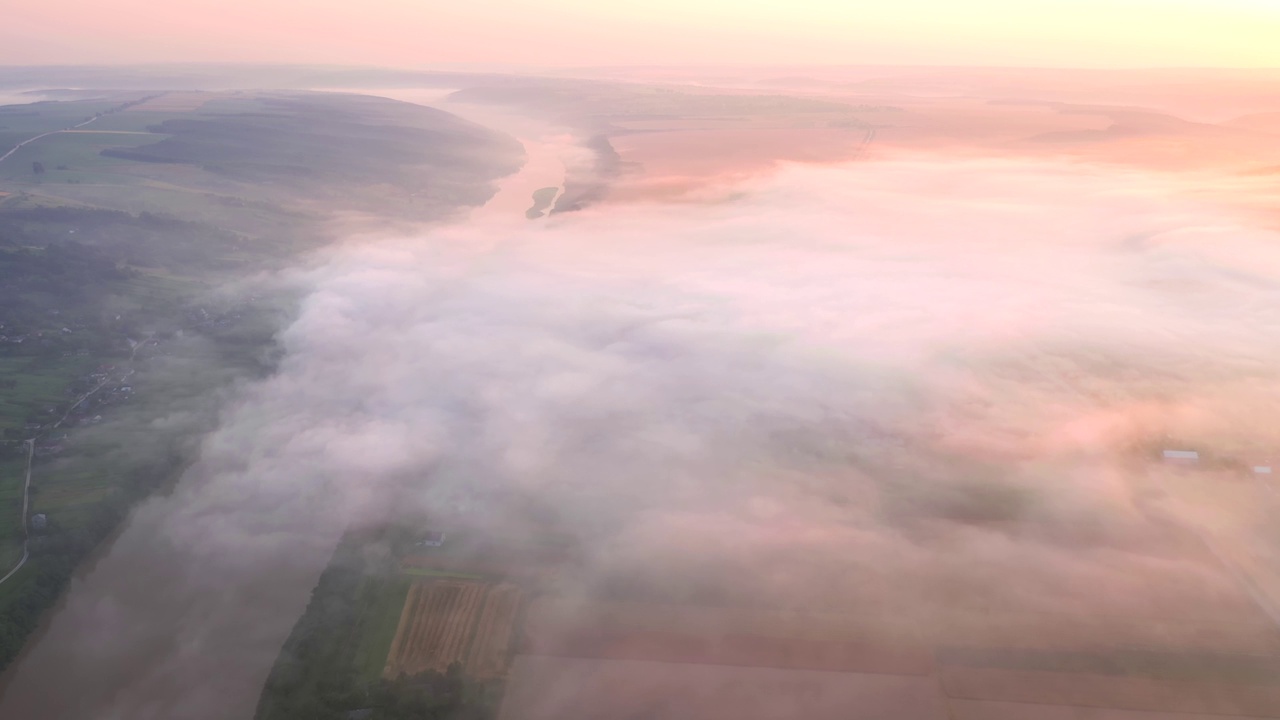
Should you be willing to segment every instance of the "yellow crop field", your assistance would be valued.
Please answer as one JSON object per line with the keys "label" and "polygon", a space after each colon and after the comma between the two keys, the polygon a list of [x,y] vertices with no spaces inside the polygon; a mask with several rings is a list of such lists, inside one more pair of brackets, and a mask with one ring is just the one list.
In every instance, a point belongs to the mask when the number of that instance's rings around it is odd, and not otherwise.
{"label": "yellow crop field", "polygon": [[471,676],[485,678],[501,677],[505,672],[514,626],[522,595],[516,586],[508,584],[493,585],[480,581],[451,578],[433,578],[416,583],[409,592],[383,673],[385,677],[396,677],[402,674],[413,675],[426,671],[444,672],[456,661]]}

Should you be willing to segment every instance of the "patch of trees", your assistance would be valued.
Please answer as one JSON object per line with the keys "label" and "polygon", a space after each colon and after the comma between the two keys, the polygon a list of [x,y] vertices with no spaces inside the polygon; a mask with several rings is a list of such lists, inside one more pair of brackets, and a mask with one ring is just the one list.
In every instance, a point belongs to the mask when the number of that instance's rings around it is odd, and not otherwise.
{"label": "patch of trees", "polygon": [[555,202],[549,214],[579,211],[602,200],[607,194],[610,181],[616,178],[624,170],[624,163],[605,135],[595,135],[585,145],[592,151],[594,158],[591,168],[580,168],[570,172],[565,182],[564,191]]}
{"label": "patch of trees", "polygon": [[148,145],[101,150],[103,156],[155,164],[186,164],[240,183],[257,186],[277,200],[319,202],[335,209],[372,211],[398,215],[435,217],[459,204],[480,204],[491,195],[490,181],[518,169],[523,149],[515,141],[436,110],[380,98],[332,94],[316,95],[301,94],[258,98],[261,107],[270,112],[208,113],[169,119],[147,129],[166,137]]}
{"label": "patch of trees", "polygon": [[27,638],[37,627],[42,615],[61,595],[76,568],[118,525],[135,503],[172,480],[189,463],[189,456],[175,443],[170,446],[171,451],[117,469],[119,481],[113,494],[88,508],[86,516],[77,518],[74,524],[59,523],[57,514],[50,514],[48,526],[39,535],[33,535],[29,544],[30,559],[22,571],[6,583],[3,601],[0,605],[0,670],[17,657]]}
{"label": "patch of trees", "polygon": [[[0,344],[0,354],[54,355],[64,352],[92,347],[109,350],[112,343],[108,330],[96,316],[105,297],[120,291],[130,277],[131,271],[97,249],[74,242],[63,241],[36,248],[13,244],[0,234],[0,331],[5,338]],[[76,325],[79,332],[73,336],[61,330],[68,324]],[[0,389],[12,383],[12,379],[6,379]]]}
{"label": "patch of trees", "polygon": [[487,720],[494,715],[493,704],[484,700],[482,690],[464,678],[459,665],[455,663],[446,673],[429,672],[392,679],[381,679],[374,683],[359,687],[348,687],[340,682],[318,683],[300,691],[296,689],[286,695],[282,686],[269,684],[265,692],[273,698],[269,711],[258,715],[262,720],[344,720],[354,713],[369,720]]}
{"label": "patch of trees", "polygon": [[39,290],[50,293],[77,303],[93,295],[97,288],[121,283],[128,279],[128,273],[124,267],[101,251],[74,241],[63,241],[36,248],[17,245],[0,236],[0,294],[0,308],[21,300],[17,296],[20,292]]}
{"label": "patch of trees", "polygon": [[431,672],[366,683],[358,681],[357,652],[361,638],[363,612],[376,590],[377,577],[359,543],[348,538],[339,547],[331,563],[321,576],[304,613],[295,626],[265,684],[255,720],[345,720],[352,711],[368,710],[367,720],[486,720],[493,716],[496,703],[492,687],[466,679],[457,663],[444,673]]}
{"label": "patch of trees", "polygon": [[206,224],[181,220],[170,216],[143,212],[137,215],[113,210],[60,207],[8,208],[0,212],[0,237],[16,245],[41,246],[73,240],[81,246],[90,246],[114,262],[138,267],[161,268],[177,272],[207,267],[217,269],[225,264],[220,260],[233,249],[239,239],[236,234]]}

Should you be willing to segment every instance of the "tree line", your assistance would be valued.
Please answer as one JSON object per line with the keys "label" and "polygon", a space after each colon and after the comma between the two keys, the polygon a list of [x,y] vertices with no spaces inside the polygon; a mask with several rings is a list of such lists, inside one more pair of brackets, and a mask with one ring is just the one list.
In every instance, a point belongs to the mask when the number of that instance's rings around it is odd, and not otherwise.
{"label": "tree line", "polygon": [[321,576],[307,606],[284,645],[264,687],[255,720],[346,720],[351,712],[371,720],[488,720],[493,717],[499,688],[466,678],[457,662],[444,673],[430,672],[370,682],[360,682],[356,651],[360,644],[365,611],[374,601],[386,570],[373,567],[362,550],[364,541],[349,535],[339,546],[332,561]]}

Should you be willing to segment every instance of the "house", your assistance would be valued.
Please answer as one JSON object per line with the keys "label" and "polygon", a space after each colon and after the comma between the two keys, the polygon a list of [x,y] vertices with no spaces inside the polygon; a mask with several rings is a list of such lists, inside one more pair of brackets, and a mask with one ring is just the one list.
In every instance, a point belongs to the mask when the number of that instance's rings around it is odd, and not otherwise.
{"label": "house", "polygon": [[1253,466],[1253,472],[1257,475],[1264,475],[1268,476],[1272,474],[1272,468],[1269,466]]}
{"label": "house", "polygon": [[1198,452],[1194,451],[1180,450],[1164,450],[1163,457],[1166,461],[1178,464],[1195,464],[1199,459]]}
{"label": "house", "polygon": [[446,537],[444,532],[433,531],[425,533],[424,538],[417,544],[424,547],[439,547],[443,545]]}
{"label": "house", "polygon": [[31,528],[38,531],[46,529],[47,525],[47,515],[40,513],[42,514],[35,514],[31,519]]}

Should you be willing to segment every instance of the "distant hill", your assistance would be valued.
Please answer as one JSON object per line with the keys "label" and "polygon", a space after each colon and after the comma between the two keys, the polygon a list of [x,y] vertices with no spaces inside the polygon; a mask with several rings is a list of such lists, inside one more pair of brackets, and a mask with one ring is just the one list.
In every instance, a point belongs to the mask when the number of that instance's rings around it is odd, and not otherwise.
{"label": "distant hill", "polygon": [[1263,113],[1251,114],[1239,117],[1224,124],[1229,127],[1260,132],[1280,133],[1280,112]]}

